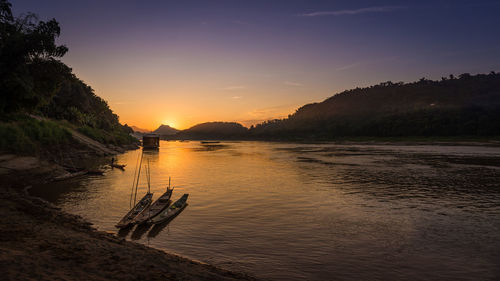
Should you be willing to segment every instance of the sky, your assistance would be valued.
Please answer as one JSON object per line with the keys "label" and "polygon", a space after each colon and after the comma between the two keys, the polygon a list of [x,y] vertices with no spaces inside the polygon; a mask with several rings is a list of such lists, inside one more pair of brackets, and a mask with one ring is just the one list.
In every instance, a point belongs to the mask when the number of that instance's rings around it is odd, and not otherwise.
{"label": "sky", "polygon": [[235,121],[247,126],[270,119],[286,117],[304,104],[321,101],[344,90],[376,84],[386,81],[409,82],[422,78],[437,79],[450,74],[474,73],[487,73],[500,70],[500,0],[368,1],[347,0],[329,1],[295,0],[242,1],[238,0],[222,1],[109,0],[105,1],[29,0],[11,0],[16,15],[32,12],[38,14],[41,20],[56,19],[60,23],[62,31],[58,43],[67,45],[69,51],[62,60],[71,67],[76,75],[94,89],[96,94],[107,100],[112,110],[119,115],[121,122],[147,129],[154,129],[164,123],[183,130],[200,122],[219,121]]}

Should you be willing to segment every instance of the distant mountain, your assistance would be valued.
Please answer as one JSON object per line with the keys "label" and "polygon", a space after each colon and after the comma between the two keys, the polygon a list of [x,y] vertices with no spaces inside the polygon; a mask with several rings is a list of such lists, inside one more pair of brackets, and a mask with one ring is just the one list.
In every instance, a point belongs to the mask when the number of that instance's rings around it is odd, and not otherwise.
{"label": "distant mountain", "polygon": [[144,133],[148,133],[152,131],[149,130],[140,128],[136,126],[130,126],[130,128],[132,128],[134,132]]}
{"label": "distant mountain", "polygon": [[250,136],[260,138],[293,138],[328,139],[340,136],[419,136],[500,135],[500,73],[491,72],[490,74],[481,74],[477,75],[463,74],[456,78],[452,76],[448,78],[443,77],[440,81],[432,81],[423,78],[416,82],[410,83],[399,83],[386,82],[366,88],[358,88],[342,92],[331,97],[322,102],[304,105],[286,119],[267,121],[250,128]]}
{"label": "distant mountain", "polygon": [[176,137],[181,139],[185,138],[190,139],[220,139],[237,138],[241,138],[247,136],[248,130],[247,128],[238,123],[232,122],[208,122],[206,123],[199,124],[187,129],[182,131],[177,134]]}
{"label": "distant mountain", "polygon": [[162,136],[169,136],[177,134],[180,131],[177,129],[173,128],[168,125],[163,125],[162,123],[157,129],[153,131],[153,133],[158,134]]}

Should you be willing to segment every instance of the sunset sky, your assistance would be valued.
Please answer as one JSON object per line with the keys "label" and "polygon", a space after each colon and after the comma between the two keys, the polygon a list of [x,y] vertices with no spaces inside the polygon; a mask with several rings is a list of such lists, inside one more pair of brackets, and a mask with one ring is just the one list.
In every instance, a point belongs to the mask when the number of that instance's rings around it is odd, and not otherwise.
{"label": "sunset sky", "polygon": [[63,59],[81,79],[94,88],[97,95],[103,97],[120,117],[120,122],[148,129],[154,129],[162,123],[181,129],[206,121],[236,121],[248,126],[268,119],[285,117],[306,103],[318,102],[343,90],[375,84],[385,81],[413,81],[423,77],[435,79],[451,74],[470,73],[486,73],[500,70],[500,1],[491,0],[407,1],[181,1],[106,1],[12,0],[13,8],[16,15],[28,12],[38,13],[42,19],[57,18],[63,30],[58,42],[69,46],[69,52]]}

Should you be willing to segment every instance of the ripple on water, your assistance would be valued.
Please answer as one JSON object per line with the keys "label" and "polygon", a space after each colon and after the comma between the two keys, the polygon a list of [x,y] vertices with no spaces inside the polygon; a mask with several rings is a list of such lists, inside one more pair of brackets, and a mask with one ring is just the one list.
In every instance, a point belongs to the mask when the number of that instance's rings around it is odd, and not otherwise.
{"label": "ripple on water", "polygon": [[[224,142],[205,146],[197,142],[161,142],[160,151],[146,153],[143,160],[151,165],[152,190],[157,198],[164,190],[171,176],[175,188],[173,200],[185,193],[190,194],[188,207],[169,224],[154,228],[134,229],[126,234],[128,239],[230,269],[252,273],[260,277],[278,280],[405,280],[492,280],[499,276],[498,265],[500,258],[500,173],[500,147],[443,146],[297,144],[254,142]],[[119,162],[128,165],[125,171],[109,170],[104,177],[91,177],[33,188],[32,192],[60,205],[64,210],[81,215],[102,230],[115,231],[113,226],[129,208],[130,193],[138,151],[130,151],[117,157]],[[139,197],[146,191],[145,179],[141,178]]]}

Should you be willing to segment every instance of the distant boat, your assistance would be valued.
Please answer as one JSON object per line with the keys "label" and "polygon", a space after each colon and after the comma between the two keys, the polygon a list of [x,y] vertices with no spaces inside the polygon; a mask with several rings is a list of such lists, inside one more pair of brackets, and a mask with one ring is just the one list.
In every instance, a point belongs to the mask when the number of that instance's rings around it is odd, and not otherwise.
{"label": "distant boat", "polygon": [[201,144],[216,144],[220,143],[220,141],[201,141]]}
{"label": "distant boat", "polygon": [[189,194],[184,194],[183,196],[169,207],[161,212],[150,220],[150,222],[154,224],[158,224],[169,220],[173,218],[188,205],[187,204],[186,202]]}
{"label": "distant boat", "polygon": [[166,208],[170,205],[171,201],[170,199],[174,188],[170,188],[170,178],[169,180],[169,185],[167,188],[166,192],[162,195],[152,204],[145,209],[137,216],[135,218],[132,223],[138,224],[142,224],[147,222],[152,218],[157,215]]}
{"label": "distant boat", "polygon": [[117,164],[113,163],[109,165],[112,167],[117,168],[123,170],[124,170],[124,169],[126,166],[126,164]]}
{"label": "distant boat", "polygon": [[120,221],[115,227],[120,228],[124,228],[134,224],[133,222],[135,217],[138,215],[151,204],[153,194],[148,191],[148,193],[130,210]]}

